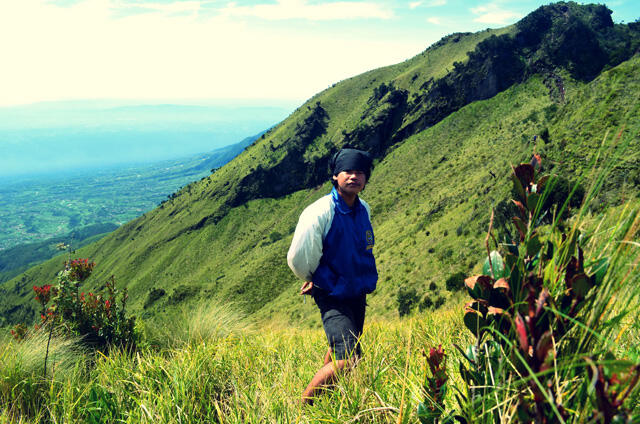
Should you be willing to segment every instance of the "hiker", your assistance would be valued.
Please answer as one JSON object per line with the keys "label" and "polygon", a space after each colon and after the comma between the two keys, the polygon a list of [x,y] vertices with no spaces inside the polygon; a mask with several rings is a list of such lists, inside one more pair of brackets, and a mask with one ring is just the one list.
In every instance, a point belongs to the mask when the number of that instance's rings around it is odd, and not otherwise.
{"label": "hiker", "polygon": [[301,213],[287,257],[288,263],[295,275],[304,281],[300,291],[301,295],[311,294],[320,311],[323,325],[330,346],[324,357],[324,363],[314,376],[302,395],[302,403],[312,403],[316,392],[334,381],[338,371],[350,368],[361,355],[359,340],[362,333],[365,316],[366,295],[375,289],[378,277],[373,252],[374,241],[369,205],[358,196],[368,181],[371,173],[372,159],[368,153],[357,149],[344,148],[334,155],[329,165],[332,173],[332,180],[334,187],[330,193],[314,202]]}

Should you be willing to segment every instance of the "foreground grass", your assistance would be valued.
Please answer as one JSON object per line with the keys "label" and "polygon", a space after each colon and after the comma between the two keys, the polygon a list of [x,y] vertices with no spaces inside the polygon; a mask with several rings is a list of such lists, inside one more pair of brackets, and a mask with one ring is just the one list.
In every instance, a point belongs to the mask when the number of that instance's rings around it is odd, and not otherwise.
{"label": "foreground grass", "polygon": [[[466,344],[469,340],[461,325],[459,304],[448,309],[402,321],[372,321],[367,324],[362,342],[365,355],[357,367],[310,407],[302,408],[298,402],[301,391],[321,365],[326,343],[322,330],[273,327],[259,330],[247,326],[229,310],[216,307],[196,313],[192,322],[208,322],[211,328],[219,329],[205,334],[193,329],[172,332],[174,337],[163,347],[150,347],[134,354],[114,350],[107,356],[90,354],[67,347],[64,367],[55,368],[46,378],[42,378],[42,360],[47,340],[38,335],[20,344],[4,339],[0,353],[2,376],[0,383],[0,401],[5,407],[0,415],[0,422],[243,422],[399,422],[416,422],[415,406],[423,397],[421,390],[424,365],[422,350],[424,346],[442,343],[449,353],[454,351],[452,343]],[[32,358],[31,362],[17,364],[15,358]],[[13,363],[12,380],[6,370],[9,363]],[[162,336],[157,332],[153,334],[161,340]],[[16,390],[24,394],[16,397]]]}
{"label": "foreground grass", "polygon": [[[211,422],[232,423],[346,423],[402,423],[417,422],[416,405],[425,399],[422,385],[425,375],[423,349],[442,343],[449,357],[450,369],[455,369],[460,358],[452,344],[467,346],[471,341],[470,334],[461,323],[461,303],[454,302],[438,311],[402,320],[368,322],[363,337],[364,358],[352,372],[345,376],[311,406],[301,407],[298,401],[301,392],[321,364],[326,341],[322,330],[271,327],[259,329],[243,326],[243,320],[231,320],[233,314],[214,307],[208,317],[209,323],[233,324],[229,331],[215,331],[204,334],[175,332],[168,346],[146,348],[135,354],[114,350],[108,356],[91,354],[73,347],[73,343],[53,340],[53,361],[58,364],[42,379],[42,361],[47,340],[40,334],[20,344],[4,339],[0,349],[0,403],[4,406],[0,413],[0,423],[74,422],[187,423]],[[621,350],[631,353],[638,348],[638,329],[627,327],[622,336],[617,335]],[[456,372],[452,377],[454,386],[461,386]]]}

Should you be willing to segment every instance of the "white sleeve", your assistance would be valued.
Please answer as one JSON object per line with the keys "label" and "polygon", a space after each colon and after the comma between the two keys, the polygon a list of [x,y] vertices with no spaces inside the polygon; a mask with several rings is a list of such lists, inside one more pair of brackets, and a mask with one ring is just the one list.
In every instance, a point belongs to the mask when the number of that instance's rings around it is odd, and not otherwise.
{"label": "white sleeve", "polygon": [[328,232],[333,218],[333,205],[331,200],[331,196],[325,196],[305,209],[302,213],[297,224],[293,239],[287,255],[287,261],[289,266],[295,275],[299,278],[306,281],[312,281],[313,274],[318,266],[323,253],[323,242],[324,238]]}
{"label": "white sleeve", "polygon": [[362,199],[360,199],[360,201],[364,206],[367,212],[369,219],[370,223],[371,221],[371,209],[367,202]]}

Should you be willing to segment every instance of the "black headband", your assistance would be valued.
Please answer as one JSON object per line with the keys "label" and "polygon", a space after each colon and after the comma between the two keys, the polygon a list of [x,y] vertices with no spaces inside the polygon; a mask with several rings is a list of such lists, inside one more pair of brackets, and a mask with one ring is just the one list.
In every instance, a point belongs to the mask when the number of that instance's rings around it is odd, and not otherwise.
{"label": "black headband", "polygon": [[355,149],[345,148],[334,155],[330,163],[331,171],[333,175],[336,175],[343,171],[351,170],[355,170],[364,172],[368,181],[371,173],[372,159],[368,152]]}

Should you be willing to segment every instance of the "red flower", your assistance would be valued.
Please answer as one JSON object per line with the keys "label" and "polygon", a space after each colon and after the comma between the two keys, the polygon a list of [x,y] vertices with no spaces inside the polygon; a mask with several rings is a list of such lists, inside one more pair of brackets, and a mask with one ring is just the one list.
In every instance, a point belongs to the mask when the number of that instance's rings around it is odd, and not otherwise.
{"label": "red flower", "polygon": [[45,304],[49,302],[51,294],[51,285],[47,284],[40,287],[34,285],[33,288],[34,292],[36,293],[35,300],[39,302],[44,306]]}

